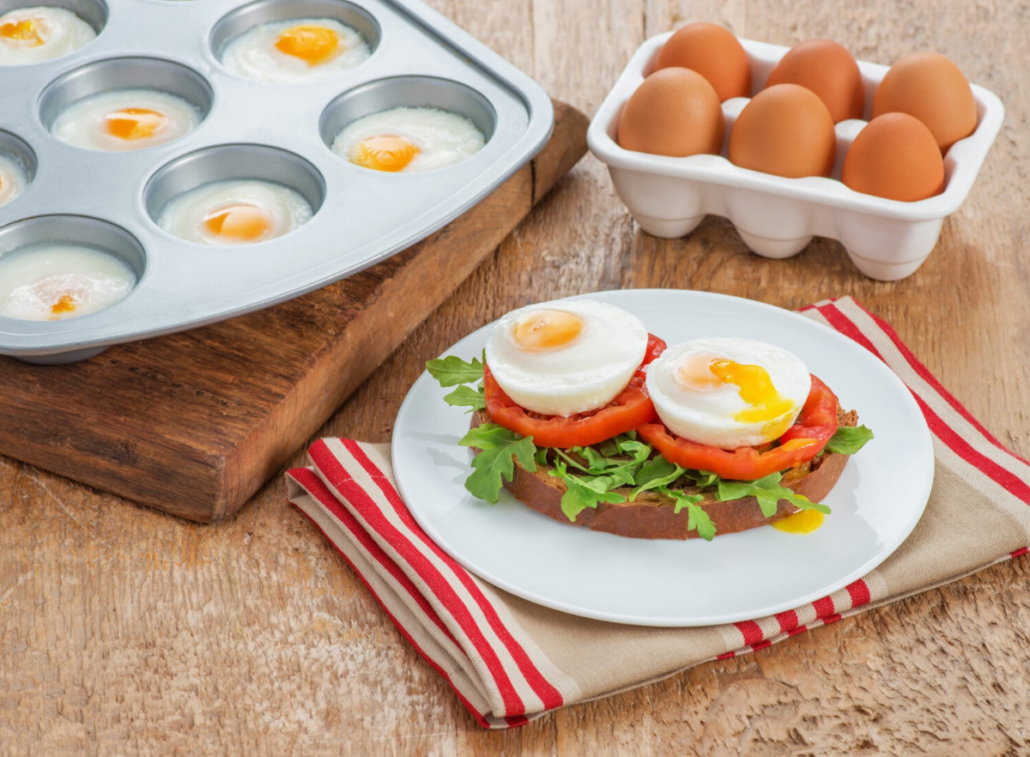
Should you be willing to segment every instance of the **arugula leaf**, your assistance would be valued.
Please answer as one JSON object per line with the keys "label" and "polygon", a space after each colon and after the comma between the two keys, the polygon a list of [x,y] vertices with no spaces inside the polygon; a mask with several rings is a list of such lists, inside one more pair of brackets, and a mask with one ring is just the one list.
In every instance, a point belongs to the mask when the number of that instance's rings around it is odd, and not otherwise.
{"label": "arugula leaf", "polygon": [[874,438],[873,431],[862,425],[854,427],[839,426],[836,432],[826,445],[825,449],[831,452],[848,455],[852,455],[856,453],[869,441]]}
{"label": "arugula leaf", "polygon": [[776,472],[755,481],[747,482],[719,480],[716,497],[720,501],[727,501],[755,495],[764,517],[770,517],[776,512],[779,500],[786,500],[800,509],[814,509],[828,515],[831,510],[827,506],[812,502],[805,497],[779,485],[783,474]]}
{"label": "arugula leaf", "polygon": [[442,387],[447,387],[478,382],[484,378],[484,364],[479,359],[473,358],[471,362],[467,362],[456,356],[450,355],[440,359],[428,361],[426,367],[430,374],[439,382]]}
{"label": "arugula leaf", "polygon": [[684,469],[677,465],[670,462],[661,455],[648,461],[641,467],[634,480],[635,487],[628,498],[632,502],[641,492],[659,488],[675,482],[684,475]]}
{"label": "arugula leaf", "polygon": [[468,412],[485,409],[485,400],[482,386],[475,388],[465,385],[460,385],[453,391],[445,396],[444,399],[447,404],[454,406],[463,406],[471,408]]}
{"label": "arugula leaf", "polygon": [[549,448],[542,447],[537,449],[536,453],[534,455],[534,460],[537,465],[542,466],[546,466],[548,463],[547,457],[548,457]]}
{"label": "arugula leaf", "polygon": [[458,443],[462,446],[478,448],[482,451],[473,458],[472,463],[474,471],[466,481],[465,487],[471,494],[494,505],[498,500],[500,490],[503,486],[503,480],[511,481],[514,474],[514,459],[517,458],[521,465],[529,472],[535,472],[536,466],[534,456],[537,451],[531,437],[522,437],[496,424],[482,424],[468,432]]}
{"label": "arugula leaf", "polygon": [[614,480],[611,476],[579,477],[567,473],[567,467],[563,461],[557,459],[554,470],[548,473],[558,478],[566,484],[567,490],[562,497],[561,506],[565,515],[573,522],[582,510],[588,507],[596,509],[599,502],[612,503],[619,503],[627,501],[625,497],[610,490],[616,486]]}
{"label": "arugula leaf", "polygon": [[660,487],[659,492],[673,499],[676,503],[674,513],[678,514],[685,506],[688,511],[688,530],[696,530],[699,536],[710,542],[716,534],[716,528],[708,515],[699,504],[704,498],[702,494],[688,495],[680,490],[673,490],[666,487]]}
{"label": "arugula leaf", "polygon": [[683,474],[692,479],[697,487],[702,489],[715,486],[722,480],[716,473],[691,469],[685,471]]}

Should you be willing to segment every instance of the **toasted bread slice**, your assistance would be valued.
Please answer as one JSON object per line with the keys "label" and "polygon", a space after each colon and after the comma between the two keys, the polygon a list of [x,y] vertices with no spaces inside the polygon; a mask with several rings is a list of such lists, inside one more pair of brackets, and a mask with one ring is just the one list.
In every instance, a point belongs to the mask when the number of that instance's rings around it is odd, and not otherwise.
{"label": "toasted bread slice", "polygon": [[[688,513],[686,508],[675,514],[674,501],[663,495],[649,491],[641,493],[633,502],[614,503],[599,503],[596,509],[584,509],[572,523],[561,509],[561,499],[567,488],[559,478],[549,475],[552,466],[538,466],[536,472],[529,472],[516,461],[513,479],[503,485],[523,504],[557,521],[633,538],[654,539],[685,539],[698,537],[697,531],[688,531]],[[763,515],[755,497],[719,502],[710,494],[692,487],[690,479],[685,479],[686,486],[674,485],[688,493],[703,493],[705,498],[700,504],[716,527],[716,535],[734,533],[770,524],[798,512],[798,508],[784,500],[779,501],[776,513],[768,518]],[[827,452],[812,461],[784,472],[781,485],[817,503],[822,501],[837,482],[850,456]],[[854,410],[847,412],[838,409],[839,425],[856,427],[858,416]],[[490,421],[485,412],[475,412],[472,417],[471,428]],[[628,497],[631,488],[624,487],[613,490]]]}

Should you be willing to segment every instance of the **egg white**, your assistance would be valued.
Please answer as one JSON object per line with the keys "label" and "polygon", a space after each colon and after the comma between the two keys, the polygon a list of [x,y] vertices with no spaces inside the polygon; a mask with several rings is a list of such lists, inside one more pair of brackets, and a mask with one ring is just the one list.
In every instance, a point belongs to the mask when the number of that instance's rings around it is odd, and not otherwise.
{"label": "egg white", "polygon": [[172,198],[159,215],[158,226],[173,235],[188,241],[212,245],[225,245],[224,241],[214,239],[205,232],[204,217],[223,206],[238,203],[252,204],[268,211],[272,217],[272,229],[270,235],[259,241],[266,241],[289,233],[309,221],[313,214],[310,204],[297,191],[280,184],[255,180],[217,182],[199,187]]}
{"label": "egg white", "polygon": [[0,207],[11,202],[21,195],[28,183],[27,173],[23,165],[17,160],[7,155],[0,154]]}
{"label": "egg white", "polygon": [[0,16],[0,26],[10,22],[18,22],[30,19],[45,24],[49,31],[49,36],[43,44],[36,46],[0,37],[0,66],[12,66],[33,64],[51,60],[65,56],[80,49],[96,38],[96,30],[73,12],[62,8],[37,6],[13,10]]}
{"label": "egg white", "polygon": [[[313,81],[334,77],[363,63],[371,54],[371,50],[365,39],[358,31],[332,18],[299,18],[254,26],[230,41],[225,47],[220,60],[226,68],[237,75],[263,82],[283,83]],[[311,25],[329,28],[337,33],[342,51],[333,58],[317,65],[312,65],[297,57],[282,52],[275,46],[280,34],[288,29],[302,25]]]}
{"label": "egg white", "polygon": [[470,119],[460,114],[429,107],[398,107],[360,118],[347,125],[334,140],[331,150],[352,163],[359,144],[365,139],[377,136],[397,136],[405,138],[418,148],[419,152],[402,172],[413,172],[437,169],[458,163],[482,149],[485,144],[484,136]]}
{"label": "egg white", "polygon": [[[68,244],[64,245],[37,245],[0,256],[0,315],[23,320],[46,321],[81,317],[108,308],[128,296],[136,285],[136,275],[129,265],[116,256],[90,248]],[[75,310],[54,314],[51,308],[65,293],[75,293]]]}
{"label": "egg white", "polygon": [[[807,367],[797,356],[780,347],[752,339],[738,338],[706,338],[672,346],[648,367],[646,385],[660,419],[676,435],[695,442],[724,449],[760,445],[779,437],[783,433],[769,433],[777,428],[787,429],[798,416],[810,392],[811,380]],[[729,360],[742,365],[759,365],[765,369],[780,396],[792,401],[794,408],[773,421],[743,422],[734,418],[737,413],[750,407],[741,397],[739,388],[732,384],[722,384],[707,390],[689,389],[676,380],[676,371],[683,362],[695,356],[707,355]]]}
{"label": "egg white", "polygon": [[[201,121],[200,112],[195,106],[182,98],[163,91],[144,89],[131,89],[104,93],[88,97],[72,104],[59,114],[51,128],[55,137],[69,144],[86,149],[115,152],[137,150],[169,142],[182,137],[194,129]],[[128,108],[148,109],[164,114],[168,120],[166,124],[151,136],[133,140],[120,139],[107,132],[106,121],[108,115]]]}
{"label": "egg white", "polygon": [[[497,322],[486,344],[486,361],[499,385],[509,397],[525,409],[548,415],[568,416],[601,408],[623,391],[643,360],[648,342],[648,331],[636,316],[613,305],[591,300],[560,300],[536,304],[508,313]],[[575,339],[563,347],[538,351],[526,350],[515,341],[513,333],[521,317],[536,310],[560,310],[579,316],[583,322],[583,329]]]}

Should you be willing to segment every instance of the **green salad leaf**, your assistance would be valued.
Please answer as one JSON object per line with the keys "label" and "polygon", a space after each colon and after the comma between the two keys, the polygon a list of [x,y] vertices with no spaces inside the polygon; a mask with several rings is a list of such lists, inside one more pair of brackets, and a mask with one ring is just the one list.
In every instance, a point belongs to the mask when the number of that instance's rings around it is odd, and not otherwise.
{"label": "green salad leaf", "polygon": [[852,455],[858,452],[866,443],[874,438],[873,431],[862,425],[855,427],[839,426],[837,430],[826,445],[825,449],[831,452],[848,455]]}
{"label": "green salad leaf", "polygon": [[531,437],[522,437],[496,424],[482,424],[468,432],[459,442],[460,446],[473,447],[482,450],[471,460],[474,471],[465,483],[465,487],[471,494],[492,504],[497,503],[504,480],[511,481],[514,475],[514,461],[517,457],[520,464],[529,472],[535,472],[536,468],[534,457],[537,451]]}
{"label": "green salad leaf", "polygon": [[812,502],[807,498],[779,485],[782,474],[777,472],[751,482],[720,480],[717,487],[716,498],[720,501],[729,501],[755,495],[764,517],[770,517],[775,514],[780,500],[786,500],[800,509],[814,509],[828,515],[831,510],[827,506]]}
{"label": "green salad leaf", "polygon": [[676,490],[661,486],[658,491],[676,502],[674,513],[678,514],[684,507],[688,509],[688,530],[696,530],[699,536],[710,542],[716,534],[716,528],[707,513],[699,504],[705,497],[699,494],[689,495],[680,490]]}
{"label": "green salad leaf", "polygon": [[569,474],[565,462],[556,459],[554,469],[548,473],[558,478],[565,483],[567,490],[563,495],[561,505],[563,511],[570,521],[574,522],[579,513],[588,507],[595,509],[600,502],[611,503],[626,502],[626,497],[610,490],[618,486],[612,476],[576,476]]}
{"label": "green salad leaf", "polygon": [[444,397],[446,403],[453,406],[461,406],[470,408],[468,412],[485,409],[485,404],[484,391],[482,386],[475,388],[465,385],[460,385]]}
{"label": "green salad leaf", "polygon": [[635,487],[628,498],[633,502],[639,494],[644,491],[662,488],[674,482],[683,476],[684,469],[670,462],[660,455],[642,465],[633,483]]}
{"label": "green salad leaf", "polygon": [[484,363],[475,357],[469,362],[453,355],[440,359],[428,361],[426,367],[431,376],[437,380],[442,387],[447,387],[475,383],[482,380],[484,376]]}

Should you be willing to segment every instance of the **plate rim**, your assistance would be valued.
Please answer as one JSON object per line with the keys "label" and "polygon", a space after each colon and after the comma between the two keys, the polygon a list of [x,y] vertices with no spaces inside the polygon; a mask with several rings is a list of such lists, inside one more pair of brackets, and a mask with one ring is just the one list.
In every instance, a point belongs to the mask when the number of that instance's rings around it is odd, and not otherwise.
{"label": "plate rim", "polygon": [[[707,627],[769,617],[777,613],[802,607],[816,600],[833,594],[873,571],[903,545],[923,516],[931,494],[936,464],[932,433],[909,388],[889,366],[870,354],[870,359],[882,366],[886,378],[898,385],[906,399],[913,406],[920,421],[919,430],[925,434],[927,454],[919,469],[924,471],[923,482],[917,500],[922,503],[913,509],[909,520],[897,531],[895,539],[843,577],[817,590],[752,611],[694,618],[687,620],[664,617],[646,617],[639,614],[628,615],[582,607],[551,599],[521,587],[473,564],[447,542],[429,520],[416,509],[408,508],[416,522],[442,551],[474,575],[495,587],[540,606],[578,617],[626,625],[672,628]],[[627,288],[583,293],[548,301],[619,297],[625,293],[699,297],[703,299],[729,300],[771,310],[794,319],[805,328],[821,326],[837,337],[859,345],[840,332],[792,310],[749,298],[704,291],[670,288]],[[402,425],[401,420],[415,402],[415,395],[420,386],[433,381],[427,370],[423,371],[409,389],[395,417],[390,446],[390,459],[398,492],[406,505],[410,500],[403,486],[397,463],[398,437]],[[455,346],[492,327],[498,321],[494,320],[470,332],[450,345],[439,357],[452,354]]]}

